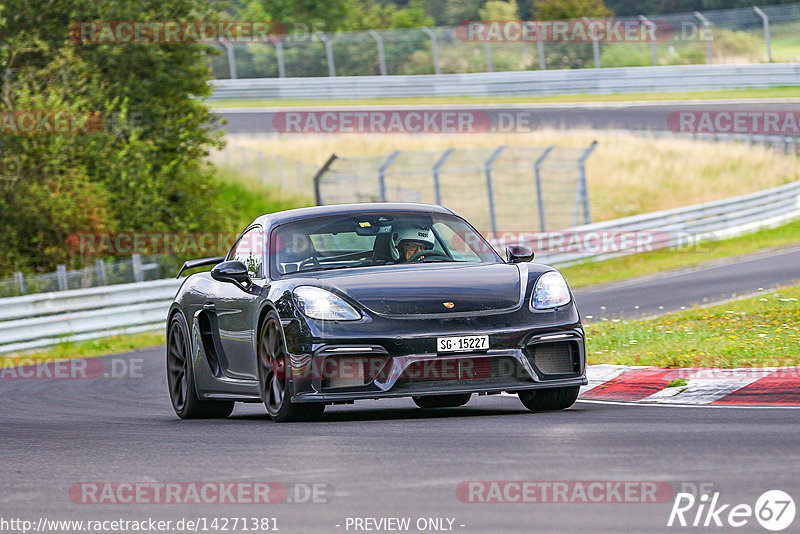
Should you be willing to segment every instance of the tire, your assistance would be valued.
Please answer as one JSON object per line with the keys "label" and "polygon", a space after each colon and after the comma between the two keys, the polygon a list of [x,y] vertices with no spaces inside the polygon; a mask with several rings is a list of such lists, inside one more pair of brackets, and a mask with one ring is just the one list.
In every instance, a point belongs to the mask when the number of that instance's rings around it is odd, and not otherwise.
{"label": "tire", "polygon": [[536,412],[541,411],[562,410],[568,408],[574,404],[578,396],[580,390],[580,386],[565,387],[524,391],[518,393],[521,402],[528,410]]}
{"label": "tire", "polygon": [[416,396],[412,397],[415,404],[420,408],[426,409],[431,408],[442,408],[459,407],[468,403],[471,397],[470,393],[465,394],[438,395],[432,396]]}
{"label": "tire", "polygon": [[276,312],[270,311],[263,320],[259,329],[258,360],[259,381],[262,400],[272,420],[276,422],[311,421],[319,419],[324,412],[325,404],[319,403],[298,404],[291,401],[291,394],[286,393],[291,391],[292,384],[288,377],[291,373],[288,367],[288,360],[281,323]]}
{"label": "tire", "polygon": [[166,351],[167,379],[172,406],[177,415],[183,419],[195,419],[224,418],[229,416],[234,409],[235,401],[210,401],[202,400],[196,395],[191,357],[188,328],[182,313],[176,313],[171,318],[168,326]]}

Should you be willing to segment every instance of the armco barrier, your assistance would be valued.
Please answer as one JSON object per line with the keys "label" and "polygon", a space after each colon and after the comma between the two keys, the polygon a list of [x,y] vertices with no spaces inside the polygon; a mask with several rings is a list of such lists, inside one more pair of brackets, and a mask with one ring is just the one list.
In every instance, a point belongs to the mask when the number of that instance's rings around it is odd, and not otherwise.
{"label": "armco barrier", "polygon": [[[181,281],[165,280],[32,295],[0,299],[0,353],[41,348],[68,339],[77,341],[111,335],[164,328],[168,307]],[[581,226],[565,232],[587,232],[653,231],[653,235],[663,236],[651,243],[653,248],[674,246],[688,234],[696,240],[728,237],[765,227],[777,225],[800,216],[800,181],[738,197]],[[561,265],[589,259],[600,260],[632,252],[624,249],[617,252],[537,254],[537,260],[549,264]],[[500,251],[513,242],[501,240],[491,242]]]}
{"label": "armco barrier", "polygon": [[38,294],[0,299],[0,353],[39,348],[54,344],[67,339],[76,341],[118,334],[152,330],[165,327],[166,311],[180,284],[181,280],[169,279],[154,281]]}
{"label": "armco barrier", "polygon": [[773,63],[769,64],[723,65],[691,65],[648,67],[632,67],[458,74],[292,78],[267,78],[216,80],[210,82],[214,91],[209,100],[232,99],[317,99],[322,100],[351,99],[356,95],[360,99],[410,97],[578,94],[585,93],[598,94],[648,92],[676,92],[740,88],[759,88],[800,85],[800,63]]}
{"label": "armco barrier", "polygon": [[[772,226],[776,226],[793,219],[800,218],[800,181],[741,196],[684,207],[584,225],[563,231],[567,236],[572,233],[584,236],[593,232],[647,232],[654,240],[648,245],[653,249],[682,246],[715,239],[722,239]],[[564,265],[589,260],[602,260],[636,252],[630,248],[626,250],[608,251],[570,251],[558,253],[537,253],[536,260],[553,265]],[[500,239],[492,239],[492,245],[500,252],[509,244],[526,243],[524,236],[515,237],[506,241],[500,235]]]}

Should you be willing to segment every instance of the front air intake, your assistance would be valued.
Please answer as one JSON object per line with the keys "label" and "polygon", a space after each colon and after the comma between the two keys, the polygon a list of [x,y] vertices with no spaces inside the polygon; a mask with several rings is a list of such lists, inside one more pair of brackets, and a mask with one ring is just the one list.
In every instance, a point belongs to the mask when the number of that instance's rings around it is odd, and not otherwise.
{"label": "front air intake", "polygon": [[526,350],[529,358],[538,371],[544,375],[566,375],[575,374],[580,372],[579,350],[576,341],[560,341],[562,342],[542,343],[529,345]]}

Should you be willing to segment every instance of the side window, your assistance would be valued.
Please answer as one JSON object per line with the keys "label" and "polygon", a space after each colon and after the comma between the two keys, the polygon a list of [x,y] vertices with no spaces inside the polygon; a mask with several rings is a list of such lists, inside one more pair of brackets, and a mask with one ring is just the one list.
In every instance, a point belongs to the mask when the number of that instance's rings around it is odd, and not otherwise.
{"label": "side window", "polygon": [[241,236],[234,249],[231,259],[242,262],[247,267],[250,278],[263,278],[263,259],[264,255],[263,238],[263,232],[261,227],[254,227]]}

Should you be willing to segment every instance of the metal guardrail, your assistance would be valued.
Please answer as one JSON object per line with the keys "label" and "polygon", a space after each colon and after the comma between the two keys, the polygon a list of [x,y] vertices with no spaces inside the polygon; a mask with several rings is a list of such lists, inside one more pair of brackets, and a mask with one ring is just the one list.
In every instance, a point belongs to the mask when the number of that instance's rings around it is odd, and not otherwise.
{"label": "metal guardrail", "polygon": [[[670,247],[679,248],[696,246],[701,243],[735,236],[767,227],[775,226],[800,217],[800,180],[770,189],[732,198],[579,226],[559,233],[555,241],[552,235],[544,235],[544,243],[556,243],[555,252],[539,249],[535,259],[544,263],[561,266],[591,260],[599,261],[646,250],[656,250]],[[530,244],[536,249],[541,236],[532,233],[527,235],[516,235],[512,238],[492,237],[489,242],[499,251],[511,244]],[[607,250],[600,246],[598,250],[590,250],[585,243],[596,244],[604,239],[611,243],[616,250]]]}
{"label": "metal guardrail", "polygon": [[800,85],[800,63],[774,63],[739,65],[692,65],[649,67],[634,67],[460,74],[333,77],[323,78],[268,78],[225,80],[214,80],[210,82],[214,91],[209,100],[232,99],[351,99],[356,95],[361,99],[410,97],[527,95],[632,93],[641,92],[676,92],[741,88],[762,88]]}
{"label": "metal guardrail", "polygon": [[120,334],[154,330],[165,327],[167,309],[182,280],[169,279],[154,281],[30,295],[0,299],[0,353],[4,353],[41,348],[67,340],[78,341]]}
{"label": "metal guardrail", "polygon": [[[796,36],[796,22],[800,17],[800,3],[654,15],[566,21],[468,21],[455,26],[420,27],[323,33],[301,22],[269,37],[269,42],[221,42],[216,45],[221,54],[211,56],[212,71],[217,78],[251,78],[398,75],[566,69],[630,66],[700,64],[735,64],[798,60],[790,48],[778,47],[773,55],[772,40],[787,42]],[[606,38],[605,26],[627,28],[625,36]],[[582,30],[559,36],[551,30],[556,24]],[[599,34],[590,31],[593,23],[600,26]]]}
{"label": "metal guardrail", "polygon": [[[156,281],[40,294],[0,299],[0,353],[42,348],[65,340],[76,341],[112,335],[164,328],[168,307],[181,281],[171,279]],[[654,249],[683,245],[688,235],[695,242],[728,237],[781,223],[800,217],[800,181],[770,189],[733,198],[580,226],[563,232],[568,239],[570,235],[584,236],[606,232],[613,234],[647,232],[654,238],[648,244]],[[549,253],[537,251],[537,260],[548,264],[561,265],[589,260],[602,260],[634,252],[637,241],[633,238],[630,247],[615,251]],[[513,241],[501,238],[491,238],[492,245],[501,250],[511,243],[530,243],[518,234]]]}

